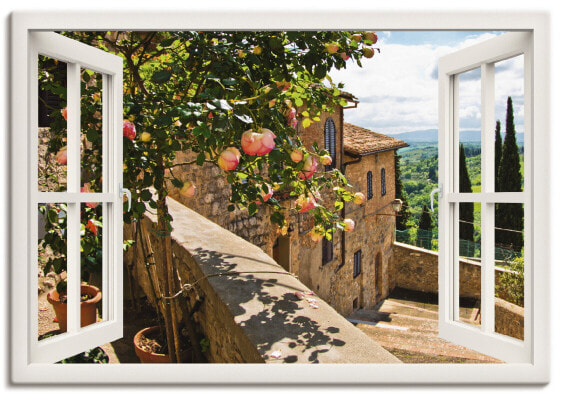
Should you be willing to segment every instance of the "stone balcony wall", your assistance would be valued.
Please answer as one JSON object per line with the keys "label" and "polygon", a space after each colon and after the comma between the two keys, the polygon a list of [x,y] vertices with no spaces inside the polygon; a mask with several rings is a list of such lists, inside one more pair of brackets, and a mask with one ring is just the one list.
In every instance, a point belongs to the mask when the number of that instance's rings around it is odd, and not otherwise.
{"label": "stone balcony wall", "polygon": [[[181,284],[194,284],[203,301],[193,318],[211,344],[206,355],[210,362],[223,363],[399,363],[399,360],[374,342],[360,330],[355,327],[325,302],[315,295],[306,296],[317,300],[314,304],[296,297],[295,292],[311,291],[258,247],[246,241],[172,199],[168,198],[169,211],[173,217],[172,245],[173,259],[179,272]],[[125,255],[126,264],[132,264],[135,278],[148,296],[152,294],[143,261],[134,258],[141,255],[132,252]],[[162,239],[149,232],[157,259],[161,261],[162,253]],[[149,215],[145,222],[147,229],[154,225],[155,217]],[[280,359],[273,356],[274,351],[280,351]],[[183,299],[179,299],[180,303],[188,303]]]}

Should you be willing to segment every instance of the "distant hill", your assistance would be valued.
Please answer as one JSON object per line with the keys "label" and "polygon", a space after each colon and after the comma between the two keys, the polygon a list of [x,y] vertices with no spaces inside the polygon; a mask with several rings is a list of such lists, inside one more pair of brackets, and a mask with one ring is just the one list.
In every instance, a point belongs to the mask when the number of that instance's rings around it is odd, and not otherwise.
{"label": "distant hill", "polygon": [[[400,133],[395,133],[393,134],[387,133],[387,135],[404,141],[408,143],[436,143],[438,140],[438,129],[428,129],[426,130],[422,130]],[[479,143],[481,140],[481,135],[479,130],[467,130],[460,132],[460,142],[466,142]],[[518,133],[516,135],[517,143],[521,146],[524,142],[524,134]],[[503,141],[504,139],[504,132],[503,134]]]}

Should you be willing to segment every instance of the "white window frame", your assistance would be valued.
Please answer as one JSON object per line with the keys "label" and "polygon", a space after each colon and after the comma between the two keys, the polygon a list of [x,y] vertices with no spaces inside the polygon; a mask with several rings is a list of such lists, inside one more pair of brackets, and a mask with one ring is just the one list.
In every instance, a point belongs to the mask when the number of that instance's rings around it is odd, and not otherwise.
{"label": "white window frame", "polygon": [[[14,200],[15,209],[19,214],[21,229],[15,228],[15,232],[13,256],[19,264],[12,267],[15,285],[11,308],[22,313],[12,318],[14,341],[12,350],[16,364],[32,366],[55,362],[121,337],[123,332],[122,284],[122,241],[123,222],[120,189],[122,182],[122,59],[113,55],[54,33],[33,31],[28,33],[27,48],[27,65],[21,68],[24,73],[20,77],[21,88],[18,99],[27,104],[18,108],[17,119],[27,119],[27,123],[23,122],[13,140],[13,150],[22,154],[13,157],[13,193],[21,198]],[[67,295],[67,332],[38,341],[38,329],[37,270],[38,254],[37,245],[38,235],[37,206],[44,203],[67,203]],[[68,168],[67,190],[62,192],[42,192],[38,190],[38,64],[39,54],[67,63],[67,106],[68,110],[67,133]],[[99,202],[103,207],[102,276],[102,321],[80,329],[80,205],[88,202]],[[80,193],[80,129],[81,85],[80,74],[82,67],[102,74],[102,165],[103,185],[101,193]],[[20,278],[28,279],[25,283]]]}
{"label": "white window frame", "polygon": [[[11,20],[12,110],[12,136],[23,130],[17,120],[22,119],[22,108],[25,104],[16,93],[23,87],[22,82],[26,76],[28,31],[36,29],[49,30],[160,30],[295,29],[312,28],[316,29],[397,30],[526,30],[534,32],[534,92],[533,113],[535,134],[533,144],[534,148],[533,169],[540,169],[533,174],[532,198],[534,206],[543,208],[533,216],[533,261],[542,263],[533,268],[532,281],[540,287],[533,287],[533,338],[531,362],[512,364],[451,364],[443,365],[387,364],[365,365],[330,364],[309,366],[279,365],[274,364],[248,365],[195,364],[158,366],[146,364],[88,365],[28,365],[24,358],[12,354],[11,375],[13,382],[96,383],[267,383],[345,383],[352,384],[385,383],[544,383],[549,381],[550,340],[549,336],[550,320],[549,282],[550,264],[549,226],[550,138],[549,76],[550,49],[549,18],[547,14],[535,12],[502,12],[498,19],[496,13],[476,12],[448,12],[430,13],[367,11],[356,12],[339,10],[335,19],[329,11],[321,12],[315,10],[302,13],[301,18],[294,18],[293,12],[253,12],[250,17],[244,12],[219,11],[213,12],[196,10],[192,12],[136,12],[133,19],[126,12],[44,12],[14,13]],[[22,205],[18,203],[12,179],[12,207],[15,219],[11,223],[12,292],[23,279],[15,259],[17,250],[23,246],[16,240],[18,235],[26,234],[26,221],[19,222]],[[12,154],[12,168],[21,166],[17,174],[27,174],[28,165]],[[21,344],[23,337],[17,335],[12,327],[11,340]]]}
{"label": "white window frame", "polygon": [[[529,362],[532,358],[533,331],[532,316],[534,307],[532,278],[534,229],[533,222],[534,208],[532,196],[533,186],[533,132],[532,105],[534,94],[532,86],[533,63],[532,48],[533,38],[531,32],[510,32],[447,55],[439,59],[439,179],[442,197],[439,210],[439,330],[440,336],[450,341],[481,352],[509,363]],[[520,55],[524,56],[524,135],[525,139],[524,182],[525,191],[521,192],[495,192],[494,132],[495,128],[495,80],[494,75],[495,63]],[[495,333],[495,203],[524,203],[524,262],[525,268],[524,341]],[[461,193],[459,189],[459,84],[460,74],[477,68],[481,68],[481,193]],[[481,203],[481,327],[460,322],[459,313],[459,221],[459,205],[466,202]]]}

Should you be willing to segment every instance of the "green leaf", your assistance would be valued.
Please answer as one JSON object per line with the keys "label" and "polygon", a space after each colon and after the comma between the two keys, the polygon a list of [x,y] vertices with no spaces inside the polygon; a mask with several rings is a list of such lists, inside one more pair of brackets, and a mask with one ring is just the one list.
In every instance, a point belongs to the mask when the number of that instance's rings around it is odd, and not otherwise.
{"label": "green leaf", "polygon": [[257,204],[254,202],[253,202],[249,204],[248,209],[249,215],[252,216],[257,212]]}
{"label": "green leaf", "polygon": [[99,132],[93,129],[89,129],[88,131],[87,129],[86,136],[87,140],[91,142],[97,142],[100,138]]}
{"label": "green leaf", "polygon": [[[183,186],[183,182],[181,180],[174,178],[171,181],[173,186],[175,186],[177,188],[182,188]],[[147,199],[142,199],[145,200],[149,200]],[[141,196],[142,198],[142,195]]]}
{"label": "green leaf", "polygon": [[152,81],[158,83],[162,83],[166,82],[170,79],[172,74],[170,71],[166,70],[161,70],[156,72],[155,72],[152,77]]}
{"label": "green leaf", "polygon": [[312,120],[309,118],[304,118],[302,122],[302,124],[303,128],[307,128],[308,127],[312,124]]}
{"label": "green leaf", "polygon": [[200,166],[204,163],[205,159],[205,155],[202,151],[201,153],[199,153],[196,159],[196,162],[198,166]]}
{"label": "green leaf", "polygon": [[152,194],[149,190],[145,189],[140,194],[140,196],[143,201],[147,201],[151,199],[152,195]]}
{"label": "green leaf", "polygon": [[226,86],[232,86],[237,84],[239,82],[234,78],[227,78],[222,80],[222,84]]}
{"label": "green leaf", "polygon": [[49,210],[47,214],[47,218],[50,224],[57,224],[58,220],[58,215],[57,211],[53,208],[54,209]]}
{"label": "green leaf", "polygon": [[299,97],[295,99],[295,105],[298,106],[302,106],[303,104],[303,100]]}

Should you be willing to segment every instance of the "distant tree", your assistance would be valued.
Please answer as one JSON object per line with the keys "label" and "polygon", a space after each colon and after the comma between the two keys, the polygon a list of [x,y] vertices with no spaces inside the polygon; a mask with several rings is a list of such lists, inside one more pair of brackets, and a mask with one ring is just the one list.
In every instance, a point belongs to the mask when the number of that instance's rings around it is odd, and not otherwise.
{"label": "distant tree", "polygon": [[[474,205],[471,201],[466,203],[460,203],[459,215],[460,223],[459,225],[460,239],[472,241],[474,240],[474,228],[473,224],[474,220]],[[463,144],[460,144],[459,171],[459,185],[461,193],[468,193],[472,192],[471,182],[469,176],[466,163],[466,159]]]}
{"label": "distant tree", "polygon": [[432,239],[432,228],[433,230],[432,218],[428,209],[426,205],[423,205],[423,209],[419,221],[417,235],[417,245],[427,249],[431,249]]}
{"label": "distant tree", "polygon": [[[511,97],[508,97],[507,102],[506,125],[506,130],[499,173],[499,177],[498,184],[500,192],[522,192],[522,178],[520,170],[520,159],[516,140],[512,101]],[[510,203],[505,203],[501,204],[497,204],[495,226],[498,228],[508,229],[510,231],[502,230],[496,230],[496,243],[506,247],[520,251],[523,246],[523,234],[519,231],[523,231],[524,213],[522,204]]]}
{"label": "distant tree", "polygon": [[401,215],[396,217],[396,230],[407,230],[407,222],[411,215],[408,202],[407,195],[404,190],[403,185],[401,179],[401,175],[400,162],[401,156],[394,150],[395,170],[395,199],[401,199],[403,203],[403,207],[400,213]]}
{"label": "distant tree", "polygon": [[428,179],[429,179],[434,182],[437,183],[438,179],[437,181],[436,169],[434,166],[430,166],[428,172]]}
{"label": "distant tree", "polygon": [[499,172],[502,155],[502,139],[500,131],[501,129],[501,124],[499,120],[496,121],[495,138],[495,191],[499,193]]}

